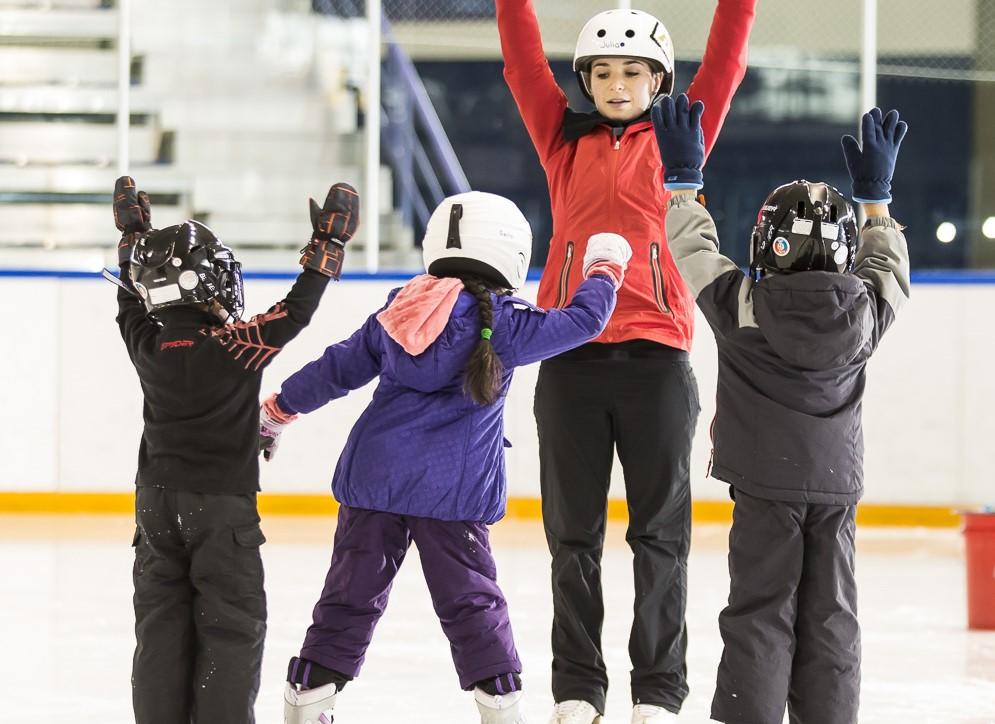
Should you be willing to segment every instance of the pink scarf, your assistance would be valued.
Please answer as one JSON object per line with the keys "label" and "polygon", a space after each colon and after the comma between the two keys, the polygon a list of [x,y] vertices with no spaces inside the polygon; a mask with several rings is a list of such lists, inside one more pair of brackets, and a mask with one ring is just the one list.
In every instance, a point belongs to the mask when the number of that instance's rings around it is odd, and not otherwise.
{"label": "pink scarf", "polygon": [[439,278],[424,273],[409,281],[394,298],[388,308],[378,314],[377,319],[389,336],[409,354],[416,356],[425,351],[439,336],[446,326],[464,284],[457,278]]}

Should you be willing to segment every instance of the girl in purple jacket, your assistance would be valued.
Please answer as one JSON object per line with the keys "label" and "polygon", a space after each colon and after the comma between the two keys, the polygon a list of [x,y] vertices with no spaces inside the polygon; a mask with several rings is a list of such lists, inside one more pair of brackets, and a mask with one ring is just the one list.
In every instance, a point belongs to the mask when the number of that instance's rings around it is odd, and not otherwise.
{"label": "girl in purple jacket", "polygon": [[333,476],[332,490],[340,504],[332,561],[299,657],[291,658],[285,697],[285,723],[331,722],[336,695],[359,672],[375,626],[386,605],[391,584],[412,541],[418,546],[426,582],[453,656],[461,688],[472,690],[484,724],[520,723],[521,668],[488,540],[488,526],[503,517],[507,500],[502,411],[514,368],[559,354],[599,336],[610,316],[631,250],[623,238],[610,233],[591,236],[584,261],[585,279],[568,307],[545,312],[509,294],[524,283],[533,242],[527,220],[511,201],[491,194],[472,192],[447,198],[431,215],[422,247],[427,272],[389,295],[387,303],[348,339],[331,347],[284,382],[280,393],[263,403],[259,446],[268,460],[275,451],[279,434],[299,413],[307,413],[380,377],[372,401],[352,429]]}

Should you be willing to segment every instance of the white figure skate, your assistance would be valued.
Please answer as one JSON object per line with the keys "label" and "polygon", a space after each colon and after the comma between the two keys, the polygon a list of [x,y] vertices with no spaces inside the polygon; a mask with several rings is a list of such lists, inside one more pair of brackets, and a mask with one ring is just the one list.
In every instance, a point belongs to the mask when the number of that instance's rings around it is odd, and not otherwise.
{"label": "white figure skate", "polygon": [[517,691],[502,695],[491,695],[479,688],[474,688],[474,698],[481,716],[481,724],[525,724],[525,719],[520,710],[519,703],[523,695],[521,691]]}
{"label": "white figure skate", "polygon": [[678,721],[678,715],[663,708],[658,706],[645,704],[638,704],[633,707],[631,720],[631,724],[665,724]]}
{"label": "white figure skate", "polygon": [[579,700],[568,700],[556,703],[549,724],[601,724],[602,720],[601,716],[593,705],[585,701]]}
{"label": "white figure skate", "polygon": [[312,689],[298,691],[294,685],[287,683],[285,690],[284,724],[331,724],[334,720],[333,713],[337,692],[336,685],[333,683]]}

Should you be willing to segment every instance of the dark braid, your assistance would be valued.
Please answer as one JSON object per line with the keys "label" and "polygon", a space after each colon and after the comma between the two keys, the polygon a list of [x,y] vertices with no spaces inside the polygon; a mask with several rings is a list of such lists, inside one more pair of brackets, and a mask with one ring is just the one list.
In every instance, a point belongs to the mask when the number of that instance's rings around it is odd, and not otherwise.
{"label": "dark braid", "polygon": [[[504,368],[490,340],[490,333],[482,333],[481,338],[474,350],[467,365],[464,381],[464,390],[478,404],[490,404],[496,401],[499,394]],[[465,287],[477,300],[481,329],[491,330],[493,325],[494,311],[491,299],[492,289],[478,277],[461,277]]]}

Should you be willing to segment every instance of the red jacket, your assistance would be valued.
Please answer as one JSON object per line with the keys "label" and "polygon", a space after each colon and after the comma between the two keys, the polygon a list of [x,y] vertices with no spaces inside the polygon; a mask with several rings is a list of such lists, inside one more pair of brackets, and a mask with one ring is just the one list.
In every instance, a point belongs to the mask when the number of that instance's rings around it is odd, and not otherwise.
{"label": "red jacket", "polygon": [[[664,217],[669,196],[662,186],[662,165],[651,121],[636,121],[617,140],[608,125],[601,125],[576,140],[565,140],[562,128],[568,100],[555,81],[543,49],[539,27],[531,0],[497,0],[497,18],[505,66],[504,74],[547,176],[553,217],[553,232],[547,262],[539,284],[538,305],[545,308],[565,306],[582,280],[582,261],[589,235],[610,231],[625,236],[634,250],[613,315],[597,342],[610,343],[636,339],[650,340],[689,351],[693,334],[694,302],[676,268],[665,237]],[[747,42],[754,19],[756,0],[719,0],[701,65],[687,92],[692,101],[701,99],[706,106],[702,122],[706,151],[710,153],[747,66]]]}

